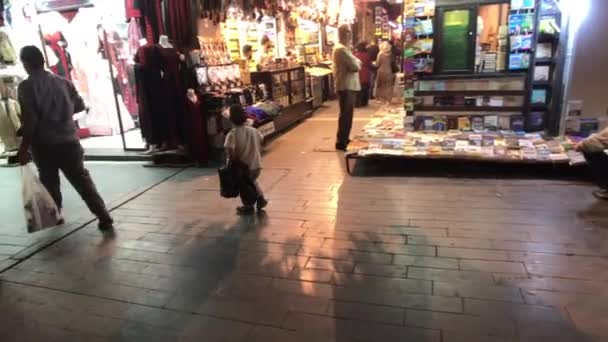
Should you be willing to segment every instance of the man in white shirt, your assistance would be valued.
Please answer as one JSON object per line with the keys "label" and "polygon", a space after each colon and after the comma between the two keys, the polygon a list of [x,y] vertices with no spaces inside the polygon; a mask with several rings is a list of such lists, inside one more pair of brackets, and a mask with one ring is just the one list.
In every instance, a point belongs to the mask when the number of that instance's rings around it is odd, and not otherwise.
{"label": "man in white shirt", "polygon": [[352,33],[348,25],[344,24],[338,28],[339,42],[334,48],[333,53],[333,67],[336,90],[338,94],[340,110],[338,130],[335,147],[338,150],[345,151],[350,141],[350,131],[351,133],[354,110],[357,94],[361,89],[359,77],[359,72],[361,68],[361,62],[352,53],[349,47],[352,42]]}

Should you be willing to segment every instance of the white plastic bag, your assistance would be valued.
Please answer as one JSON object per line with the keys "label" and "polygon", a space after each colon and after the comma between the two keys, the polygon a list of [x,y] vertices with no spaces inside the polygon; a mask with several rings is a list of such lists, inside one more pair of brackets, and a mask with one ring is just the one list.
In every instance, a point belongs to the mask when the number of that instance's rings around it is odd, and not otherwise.
{"label": "white plastic bag", "polygon": [[22,191],[25,216],[29,233],[33,233],[44,229],[52,227],[57,225],[59,218],[59,211],[53,199],[47,190],[40,181],[33,169],[31,163],[21,167],[22,181]]}

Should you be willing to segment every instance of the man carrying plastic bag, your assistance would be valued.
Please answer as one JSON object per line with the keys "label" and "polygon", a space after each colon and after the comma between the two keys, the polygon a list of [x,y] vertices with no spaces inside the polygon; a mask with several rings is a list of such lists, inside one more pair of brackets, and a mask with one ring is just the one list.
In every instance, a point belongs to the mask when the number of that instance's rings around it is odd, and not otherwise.
{"label": "man carrying plastic bag", "polygon": [[21,51],[20,58],[29,77],[19,85],[18,98],[22,110],[23,132],[22,142],[18,154],[18,159],[21,165],[25,165],[31,160],[30,149],[39,172],[40,180],[54,201],[59,211],[59,216],[56,224],[64,224],[61,216],[62,200],[59,171],[61,171],[86,203],[89,209],[99,220],[98,228],[104,232],[113,232],[113,220],[96,188],[88,170],[84,167],[84,151],[80,143],[73,115],[85,110],[85,104],[70,81],[45,71],[43,53],[36,46],[26,46]]}
{"label": "man carrying plastic bag", "polygon": [[31,165],[25,165],[21,167],[22,179],[22,190],[23,202],[28,231],[30,234],[44,229],[52,227],[57,225],[61,218],[57,207],[54,200],[46,189],[42,184],[36,175]]}

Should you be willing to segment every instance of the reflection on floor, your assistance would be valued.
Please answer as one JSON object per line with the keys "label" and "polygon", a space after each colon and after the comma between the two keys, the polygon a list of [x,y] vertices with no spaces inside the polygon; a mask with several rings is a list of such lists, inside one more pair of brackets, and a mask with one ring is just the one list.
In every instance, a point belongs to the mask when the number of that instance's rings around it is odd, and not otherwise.
{"label": "reflection on floor", "polygon": [[[265,214],[237,218],[235,208],[241,201],[220,198],[217,171],[212,168],[185,169],[124,203],[113,211],[117,235],[102,237],[93,223],[53,244],[38,243],[24,253],[20,251],[40,235],[10,234],[12,225],[0,231],[0,271],[4,254],[11,268],[0,272],[0,342],[55,341],[355,342],[381,342],[583,342],[608,341],[608,205],[591,196],[594,185],[561,179],[482,177],[441,177],[394,165],[375,172],[368,171],[374,162],[357,163],[355,176],[346,175],[343,153],[329,152],[337,124],[338,106],[334,101],[301,124],[267,144],[260,181],[270,202]],[[106,199],[108,184],[121,193],[145,177],[144,168],[124,169],[112,164],[103,174],[92,170]],[[1,195],[9,199],[19,196],[18,171],[12,169],[13,179],[0,175]],[[355,111],[358,118],[374,114],[372,108]],[[355,120],[353,134],[366,122]],[[81,216],[69,207],[65,214]],[[6,223],[1,210],[0,228]]]}
{"label": "reflection on floor", "polygon": [[[117,135],[113,136],[91,137],[80,140],[85,150],[102,148],[105,149],[123,149],[123,143],[121,135]],[[125,133],[125,137],[126,147],[130,149],[145,149],[145,142],[141,136],[140,129],[134,129]]]}

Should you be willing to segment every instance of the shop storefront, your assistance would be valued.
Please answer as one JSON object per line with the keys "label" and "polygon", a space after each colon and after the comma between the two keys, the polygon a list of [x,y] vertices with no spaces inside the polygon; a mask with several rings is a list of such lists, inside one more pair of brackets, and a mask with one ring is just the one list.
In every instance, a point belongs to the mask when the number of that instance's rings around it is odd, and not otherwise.
{"label": "shop storefront", "polygon": [[386,109],[378,113],[352,145],[349,158],[360,158],[384,156],[411,158],[439,158],[522,163],[573,164],[583,160],[580,154],[571,150],[577,141],[593,131],[572,132],[569,136],[558,136],[563,109],[565,60],[568,38],[568,13],[563,11],[563,2],[552,0],[473,0],[469,1],[433,0],[405,0],[402,20],[404,45],[403,64],[405,83],[403,108]]}
{"label": "shop storefront", "polygon": [[44,53],[48,70],[72,81],[85,100],[88,110],[74,115],[82,143],[88,154],[97,149],[113,151],[133,151],[152,156],[159,163],[205,163],[213,149],[222,147],[224,134],[231,128],[226,118],[226,108],[235,103],[245,106],[252,125],[259,128],[266,136],[277,134],[308,116],[327,99],[333,96],[330,59],[331,49],[335,42],[338,23],[354,23],[355,9],[352,1],[315,1],[275,3],[255,6],[249,1],[219,2],[204,2],[185,0],[124,1],[120,0],[60,0],[52,1],[14,0],[2,12],[6,17],[2,33],[12,47],[12,54],[6,57],[0,70],[13,94],[25,75],[15,55],[25,45],[38,45]]}

